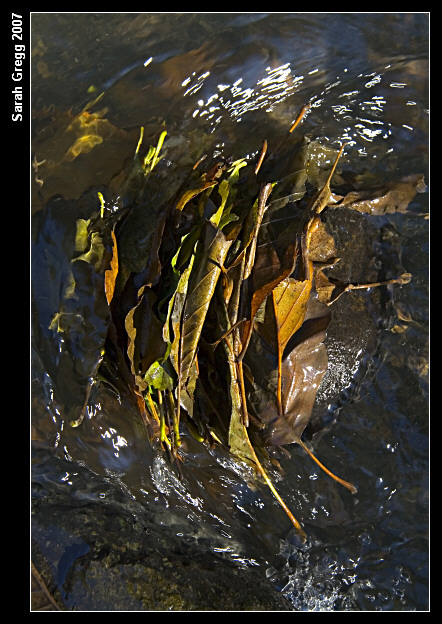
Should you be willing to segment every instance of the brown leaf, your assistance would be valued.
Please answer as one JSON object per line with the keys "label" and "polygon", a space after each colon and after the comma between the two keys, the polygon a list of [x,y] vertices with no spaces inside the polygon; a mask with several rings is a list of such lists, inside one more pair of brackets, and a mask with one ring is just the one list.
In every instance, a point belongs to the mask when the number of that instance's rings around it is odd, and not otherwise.
{"label": "brown leaf", "polygon": [[373,191],[351,191],[343,198],[339,205],[364,213],[374,215],[390,214],[396,212],[406,212],[408,206],[418,192],[424,192],[426,188],[425,182],[423,174],[409,176],[398,182],[393,182],[380,189]]}
{"label": "brown leaf", "polygon": [[110,264],[110,269],[105,271],[105,291],[108,304],[110,304],[112,300],[114,293],[116,280],[118,273],[118,256],[117,243],[115,235],[113,229],[111,233],[113,243],[112,250],[112,256]]}
{"label": "brown leaf", "polygon": [[259,231],[266,208],[266,202],[272,190],[272,184],[266,184],[261,188],[256,211],[251,210],[254,215],[253,221],[254,221],[249,244],[246,253],[246,261],[244,271],[244,279],[248,278],[252,270],[254,264]]}
{"label": "brown leaf", "polygon": [[276,403],[270,403],[261,416],[261,420],[268,425],[267,445],[280,446],[298,441],[309,421],[319,385],[327,369],[328,360],[326,348],[323,343],[330,318],[330,308],[318,301],[316,294],[309,299],[307,312],[303,325],[293,336],[286,346],[288,353],[281,363],[282,383],[282,405],[283,415],[279,413]]}
{"label": "brown leaf", "polygon": [[252,283],[254,291],[251,300],[249,317],[244,324],[243,331],[243,344],[245,349],[247,345],[253,330],[255,316],[263,303],[270,293],[286,278],[291,274],[294,268],[297,254],[297,246],[294,244],[287,247],[281,262],[277,253],[272,247],[266,246],[257,249],[256,259],[252,274]]}
{"label": "brown leaf", "polygon": [[276,330],[278,366],[277,403],[279,413],[283,415],[282,396],[282,358],[285,347],[292,336],[302,324],[305,316],[312,285],[311,280],[305,280],[301,281],[290,278],[286,278],[275,287],[272,292],[272,299]]}
{"label": "brown leaf", "polygon": [[147,387],[147,383],[143,380],[144,375],[153,363],[165,355],[167,346],[162,337],[162,323],[158,320],[153,311],[153,306],[156,300],[156,296],[151,289],[147,287],[143,287],[140,291],[138,304],[130,310],[125,319],[125,326],[128,337],[127,355],[131,364],[131,370],[135,377],[139,389],[143,390]]}
{"label": "brown leaf", "polygon": [[308,217],[312,219],[323,211],[329,203],[331,198],[331,191],[330,184],[340,158],[341,158],[345,145],[344,143],[337,155],[331,170],[324,185],[308,202],[309,206],[306,212]]}

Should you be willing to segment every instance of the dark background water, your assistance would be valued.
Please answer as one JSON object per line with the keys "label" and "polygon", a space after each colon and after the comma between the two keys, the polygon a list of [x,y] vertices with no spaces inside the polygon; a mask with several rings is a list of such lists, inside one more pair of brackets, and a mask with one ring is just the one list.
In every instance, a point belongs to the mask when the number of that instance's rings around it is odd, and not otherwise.
{"label": "dark background water", "polygon": [[[71,430],[53,389],[60,345],[48,329],[63,280],[62,268],[48,281],[43,277],[52,257],[58,258],[60,267],[69,260],[66,241],[77,217],[75,204],[61,213],[37,208],[33,262],[33,360],[34,492],[62,492],[75,508],[80,500],[128,513],[163,532],[177,548],[216,553],[246,568],[254,567],[287,597],[294,610],[424,610],[428,609],[428,224],[420,214],[428,210],[426,192],[414,199],[408,213],[365,219],[353,225],[371,244],[375,266],[389,278],[402,269],[414,274],[410,285],[377,296],[371,291],[356,296],[368,314],[349,320],[345,302],[337,308],[329,334],[330,370],[319,395],[309,436],[316,454],[335,472],[357,484],[358,494],[353,497],[325,476],[296,446],[283,462],[284,478],[273,475],[281,494],[308,532],[308,543],[301,545],[268,490],[251,486],[226,454],[187,445],[181,482],[164,458],[151,452],[136,413],[105,387],[91,396],[87,417],[80,428]],[[397,180],[410,174],[424,173],[428,183],[428,15],[421,13],[350,13],[32,14],[32,71],[33,157],[43,159],[41,138],[46,126],[55,130],[45,147],[60,139],[54,121],[59,111],[80,112],[93,97],[104,91],[101,104],[111,125],[128,133],[165,121],[169,136],[210,138],[214,151],[238,157],[258,151],[265,136],[270,141],[288,129],[306,101],[314,103],[300,131],[333,147],[347,140],[345,168],[375,181]],[[88,551],[75,538],[65,551],[59,587],[63,588],[68,569]],[[53,184],[74,194],[75,182],[63,178]],[[61,555],[47,552],[52,565],[60,570]],[[65,604],[78,607],[73,589]],[[75,400],[66,382],[65,403]],[[44,541],[39,528],[35,533],[40,550]]]}

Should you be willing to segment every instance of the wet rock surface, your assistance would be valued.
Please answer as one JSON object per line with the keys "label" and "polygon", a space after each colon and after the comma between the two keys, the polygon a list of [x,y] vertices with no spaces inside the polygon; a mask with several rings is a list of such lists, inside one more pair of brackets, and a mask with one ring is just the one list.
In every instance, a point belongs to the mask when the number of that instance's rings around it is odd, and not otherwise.
{"label": "wet rock surface", "polygon": [[[155,526],[147,511],[140,512],[136,503],[104,482],[102,488],[116,499],[111,503],[97,502],[81,496],[73,497],[68,484],[53,486],[43,483],[45,478],[41,475],[33,484],[31,556],[34,565],[61,610],[90,611],[292,611],[290,604],[263,576],[263,572],[251,567],[239,567],[234,563],[187,543],[169,531],[167,527]],[[62,462],[54,459],[53,468],[62,469]],[[84,478],[94,478],[85,471]],[[70,462],[66,466],[68,471],[72,469]]]}
{"label": "wet rock surface", "polygon": [[[385,318],[391,304],[390,297],[385,286],[364,290],[356,290],[345,293],[331,305],[331,319],[325,342],[329,361],[329,365],[320,386],[306,434],[310,436],[327,427],[336,418],[337,408],[354,399],[358,388],[365,377],[373,373],[373,356],[377,349],[381,338],[381,328],[380,319]],[[327,276],[336,278],[345,283],[363,284],[385,279],[376,257],[376,249],[381,237],[379,225],[365,216],[342,208],[329,208],[324,215],[327,232],[332,236],[340,259],[333,268],[326,270]],[[394,262],[398,263],[399,253],[398,240],[394,242],[397,255]],[[402,268],[397,264],[397,275],[401,274]]]}

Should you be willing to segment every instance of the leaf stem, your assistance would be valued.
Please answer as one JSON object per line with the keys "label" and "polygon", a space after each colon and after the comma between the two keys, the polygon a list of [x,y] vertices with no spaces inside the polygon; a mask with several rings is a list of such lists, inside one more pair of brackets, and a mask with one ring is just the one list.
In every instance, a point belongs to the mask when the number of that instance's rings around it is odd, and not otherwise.
{"label": "leaf stem", "polygon": [[243,425],[247,428],[249,424],[249,420],[247,408],[247,402],[246,398],[244,381],[243,368],[242,360],[236,362],[237,374],[238,376],[241,395],[242,417]]}
{"label": "leaf stem", "polygon": [[292,125],[288,133],[292,133],[299,124],[308,110],[311,108],[311,104],[309,101],[307,104],[302,107],[295,121]]}
{"label": "leaf stem", "polygon": [[307,536],[300,524],[296,519],[276,489],[265,471],[258,458],[248,436],[247,429],[243,426],[243,431],[245,439],[246,440],[257,469],[264,479],[270,490],[289,518],[304,542]]}
{"label": "leaf stem", "polygon": [[338,482],[346,488],[353,494],[357,493],[356,487],[352,484],[336,476],[323,465],[308,448],[301,439],[298,439],[298,443],[305,451],[319,466],[323,471],[336,481]]}

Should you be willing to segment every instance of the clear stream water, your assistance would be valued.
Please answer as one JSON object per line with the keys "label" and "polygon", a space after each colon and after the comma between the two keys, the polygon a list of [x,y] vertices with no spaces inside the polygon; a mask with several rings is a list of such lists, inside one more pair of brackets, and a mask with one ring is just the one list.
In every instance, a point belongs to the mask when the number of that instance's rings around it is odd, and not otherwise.
{"label": "clear stream water", "polygon": [[[56,217],[48,211],[37,221],[33,259],[33,425],[36,454],[32,479],[41,486],[63,488],[72,498],[112,505],[112,484],[128,502],[138,501],[137,514],[149,509],[149,518],[176,538],[259,570],[288,600],[294,610],[321,611],[428,610],[428,221],[418,214],[428,211],[428,193],[421,193],[412,201],[408,213],[363,220],[360,233],[372,227],[374,261],[390,276],[400,269],[413,273],[411,285],[384,291],[381,315],[370,291],[357,295],[369,312],[367,326],[359,335],[341,309],[329,339],[330,371],[318,398],[309,435],[315,452],[327,466],[359,487],[355,497],[328,478],[296,446],[282,463],[285,476],[272,475],[283,498],[304,526],[309,539],[302,545],[267,488],[253,487],[227,454],[199,447],[185,436],[183,477],[180,481],[164,456],[153,454],[135,412],[106,387],[92,393],[83,426],[71,430],[53,392],[60,346],[47,326],[55,311],[67,256],[65,240],[75,219],[75,207]],[[32,107],[34,119],[44,110],[78,112],[101,91],[108,121],[126,132],[165,120],[170,136],[212,135],[214,150],[237,157],[259,151],[263,137],[269,140],[289,128],[301,106],[309,100],[313,105],[299,131],[332,146],[348,141],[346,167],[358,174],[370,170],[371,180],[396,180],[411,174],[424,173],[428,184],[428,15],[421,13],[351,13],[32,14]],[[54,256],[59,261],[50,282],[41,277]],[[68,564],[85,553],[72,549],[72,558],[63,559],[62,587]],[[72,400],[66,383],[65,405]]]}

